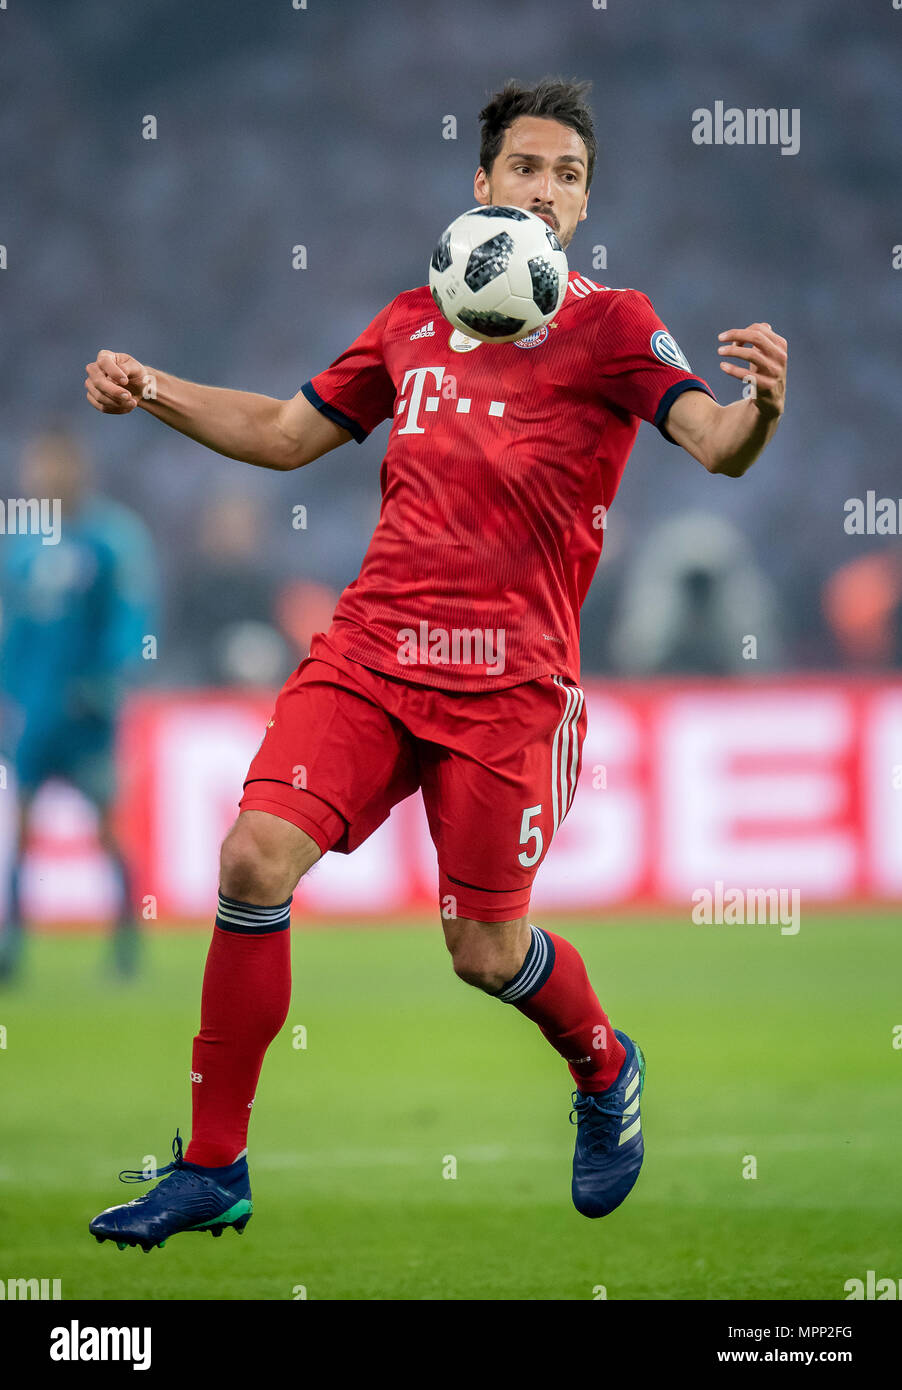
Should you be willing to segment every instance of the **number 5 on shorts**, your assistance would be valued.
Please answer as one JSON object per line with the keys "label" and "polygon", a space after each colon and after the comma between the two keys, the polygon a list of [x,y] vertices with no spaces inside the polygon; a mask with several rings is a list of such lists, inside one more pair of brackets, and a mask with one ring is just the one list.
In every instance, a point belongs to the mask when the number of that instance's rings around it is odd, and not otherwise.
{"label": "number 5 on shorts", "polygon": [[541,815],[542,809],[542,804],[524,809],[521,822],[520,844],[527,844],[534,839],[534,848],[532,852],[522,851],[518,857],[520,864],[524,867],[531,867],[537,863],[543,852],[543,838],[540,826],[529,824],[532,816]]}

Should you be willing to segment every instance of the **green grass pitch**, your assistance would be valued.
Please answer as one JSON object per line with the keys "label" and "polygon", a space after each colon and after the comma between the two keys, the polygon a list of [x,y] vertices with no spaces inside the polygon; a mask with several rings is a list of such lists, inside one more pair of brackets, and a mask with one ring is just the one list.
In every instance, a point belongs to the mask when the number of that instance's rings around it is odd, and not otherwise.
{"label": "green grass pitch", "polygon": [[[144,975],[135,984],[112,986],[101,974],[101,938],[52,933],[34,938],[26,980],[1,995],[0,1277],[61,1277],[63,1299],[307,1299],[592,1300],[603,1287],[609,1300],[842,1299],[848,1277],[899,1276],[902,1051],[893,1048],[893,1027],[902,1023],[902,933],[896,919],[863,914],[804,918],[795,938],[769,926],[695,926],[683,919],[542,922],[574,940],[612,1020],[640,1040],[649,1062],[643,1109],[647,1160],[634,1193],[614,1216],[593,1223],[570,1205],[569,1072],[530,1022],[455,979],[437,926],[353,929],[302,924],[293,931],[294,996],[288,1022],[267,1055],[251,1125],[250,1154],[255,1213],[244,1235],[185,1234],[149,1254],[95,1243],[86,1228],[96,1211],[146,1190],[116,1181],[119,1168],[139,1168],[148,1153],[164,1164],[176,1126],[190,1134],[189,1067],[207,932],[163,931],[149,939]],[[306,1028],[306,1049],[292,1046],[296,1024]],[[757,1161],[757,1177],[742,1177],[748,1155]]]}

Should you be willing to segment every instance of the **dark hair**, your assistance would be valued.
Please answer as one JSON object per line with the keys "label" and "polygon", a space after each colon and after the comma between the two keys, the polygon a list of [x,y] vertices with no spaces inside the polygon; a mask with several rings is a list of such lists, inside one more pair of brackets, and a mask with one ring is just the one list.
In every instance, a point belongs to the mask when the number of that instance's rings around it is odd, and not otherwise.
{"label": "dark hair", "polygon": [[509,80],[501,91],[495,94],[478,115],[482,126],[480,149],[480,164],[488,175],[500,151],[505,131],[521,116],[541,117],[555,120],[572,128],[582,139],[587,151],[587,190],[591,183],[596,160],[597,146],[591,110],[585,100],[592,82],[566,81],[562,79],[545,78],[533,87],[525,87],[514,79]]}

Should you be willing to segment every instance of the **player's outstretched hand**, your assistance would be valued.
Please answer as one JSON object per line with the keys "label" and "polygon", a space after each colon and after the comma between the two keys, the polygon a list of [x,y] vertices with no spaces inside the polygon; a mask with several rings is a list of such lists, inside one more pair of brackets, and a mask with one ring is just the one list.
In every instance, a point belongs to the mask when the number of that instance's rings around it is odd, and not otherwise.
{"label": "player's outstretched hand", "polygon": [[87,400],[102,413],[125,414],[135,409],[144,389],[147,374],[142,364],[126,353],[118,353],[104,349],[99,352],[96,360],[86,365],[87,376],[85,382]]}
{"label": "player's outstretched hand", "polygon": [[745,359],[746,365],[738,366],[721,360],[720,366],[723,371],[746,382],[752,381],[755,403],[765,415],[779,416],[784,410],[788,350],[786,340],[775,333],[769,323],[754,323],[742,329],[726,330],[718,335],[721,345],[718,349],[719,355]]}

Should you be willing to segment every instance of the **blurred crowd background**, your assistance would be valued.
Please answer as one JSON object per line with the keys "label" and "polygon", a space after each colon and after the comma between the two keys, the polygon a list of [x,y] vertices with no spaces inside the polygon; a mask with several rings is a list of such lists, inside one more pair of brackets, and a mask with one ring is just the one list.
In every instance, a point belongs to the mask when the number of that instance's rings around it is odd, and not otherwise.
{"label": "blurred crowd background", "polygon": [[[160,591],[159,656],[144,673],[156,685],[281,683],[356,572],[379,513],[379,468],[389,427],[285,476],[220,458],[145,416],[101,417],[83,399],[84,364],[105,346],[190,379],[287,397],[329,363],[397,292],[424,282],[430,250],[445,224],[472,203],[480,106],[507,78],[590,77],[600,153],[588,214],[569,249],[570,266],[605,284],[640,287],[723,403],[739,391],[717,368],[717,332],[766,319],[789,340],[788,411],[773,445],[745,479],[713,478],[644,425],[608,521],[604,554],[583,614],[583,672],[614,675],[816,669],[877,670],[902,666],[902,539],[846,533],[847,499],[901,495],[902,340],[893,246],[902,240],[898,193],[902,11],[819,0],[745,8],[713,0],[610,0],[606,9],[584,0],[459,0],[451,6],[428,0],[309,0],[309,6],[144,0],[140,7],[60,1],[11,7],[0,15],[0,134],[3,333],[0,337],[0,497],[21,496],[24,462],[44,430],[64,431],[92,470],[92,487],[142,520],[155,553]],[[799,109],[801,151],[692,144],[692,111],[715,104]],[[757,638],[757,658],[746,660],[737,632]],[[157,139],[141,136],[148,114],[157,120]],[[306,269],[293,268],[295,247],[305,247]]]}

